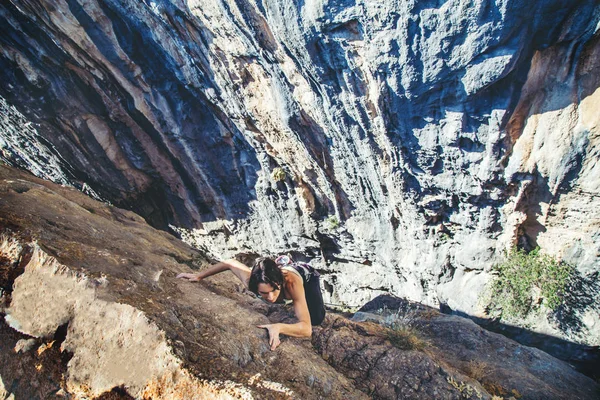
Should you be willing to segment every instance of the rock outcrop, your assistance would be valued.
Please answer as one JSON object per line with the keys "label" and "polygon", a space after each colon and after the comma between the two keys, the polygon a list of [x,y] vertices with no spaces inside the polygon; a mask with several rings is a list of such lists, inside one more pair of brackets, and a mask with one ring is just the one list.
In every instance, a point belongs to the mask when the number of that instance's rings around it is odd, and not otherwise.
{"label": "rock outcrop", "polygon": [[[2,125],[2,160],[72,185],[139,214],[156,227],[177,229],[194,246],[210,248],[216,258],[247,250],[264,253],[295,249],[319,257],[329,302],[357,305],[385,292],[480,317],[484,313],[477,300],[489,278],[489,268],[505,249],[519,242],[525,247],[536,246],[577,266],[583,281],[597,281],[600,221],[598,164],[599,10],[596,0],[566,2],[561,0],[321,1],[316,2],[203,0],[174,1],[64,0],[11,0],[0,5],[0,86]],[[578,330],[552,320],[531,323],[538,331],[593,345],[600,345],[598,295],[571,309]]]}
{"label": "rock outcrop", "polygon": [[[3,320],[0,324],[0,375],[4,397],[14,394],[15,398],[145,398],[149,399],[244,398],[359,399],[373,397],[385,399],[417,398],[480,399],[518,394],[530,399],[594,399],[600,389],[594,381],[574,371],[570,366],[535,349],[526,348],[500,335],[486,332],[470,321],[415,304],[410,311],[410,324],[389,327],[389,315],[373,306],[361,314],[381,323],[351,321],[331,312],[322,327],[314,327],[312,341],[286,338],[274,353],[268,349],[265,331],[255,326],[270,321],[287,321],[292,313],[283,307],[268,305],[247,294],[227,276],[221,274],[196,285],[176,278],[176,273],[198,268],[208,262],[204,255],[168,234],[151,228],[136,214],[93,200],[74,189],[51,183],[0,165],[0,280]],[[407,346],[401,328],[411,328],[416,343]],[[402,307],[396,307],[393,322],[407,319]]]}

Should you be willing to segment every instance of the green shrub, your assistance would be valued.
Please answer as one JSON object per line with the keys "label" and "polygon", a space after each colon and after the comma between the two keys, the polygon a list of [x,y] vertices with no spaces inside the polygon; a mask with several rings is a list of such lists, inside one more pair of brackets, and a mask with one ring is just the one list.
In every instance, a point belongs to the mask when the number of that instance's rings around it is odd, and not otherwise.
{"label": "green shrub", "polygon": [[536,249],[528,253],[523,250],[514,249],[509,252],[503,262],[493,267],[493,271],[498,275],[490,283],[489,304],[490,308],[500,309],[501,313],[509,316],[524,317],[531,311],[539,308],[542,303],[550,309],[555,310],[562,302],[565,288],[573,271],[571,266],[548,255],[542,254],[537,247]]}
{"label": "green shrub", "polygon": [[420,337],[419,332],[415,328],[398,324],[393,324],[387,331],[387,338],[393,346],[402,350],[423,350],[426,346],[426,341]]}
{"label": "green shrub", "polygon": [[335,215],[331,215],[327,217],[326,221],[328,229],[333,230],[337,229],[338,228],[340,224],[339,221]]}
{"label": "green shrub", "polygon": [[274,168],[271,174],[272,179],[277,182],[280,182],[285,180],[287,175],[286,174],[283,168],[279,167],[275,168]]}

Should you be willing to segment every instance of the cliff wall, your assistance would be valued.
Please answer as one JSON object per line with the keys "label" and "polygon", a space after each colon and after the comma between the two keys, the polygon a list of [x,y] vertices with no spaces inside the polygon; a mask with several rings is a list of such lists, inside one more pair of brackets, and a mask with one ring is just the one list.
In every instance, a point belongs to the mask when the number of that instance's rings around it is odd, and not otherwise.
{"label": "cliff wall", "polygon": [[[196,246],[210,248],[216,258],[245,250],[269,254],[292,250],[310,257],[323,272],[328,302],[359,305],[381,293],[388,292],[473,315],[483,315],[477,299],[489,277],[489,268],[505,249],[517,243],[529,248],[539,245],[546,252],[572,262],[584,278],[594,282],[600,269],[598,131],[599,72],[598,44],[599,8],[596,1],[449,0],[445,1],[276,1],[226,0],[219,1],[15,0],[0,5],[0,63],[3,160],[134,211],[158,228],[171,227]],[[536,323],[538,330],[600,345],[597,299],[575,314],[583,330],[561,329],[552,319]]]}

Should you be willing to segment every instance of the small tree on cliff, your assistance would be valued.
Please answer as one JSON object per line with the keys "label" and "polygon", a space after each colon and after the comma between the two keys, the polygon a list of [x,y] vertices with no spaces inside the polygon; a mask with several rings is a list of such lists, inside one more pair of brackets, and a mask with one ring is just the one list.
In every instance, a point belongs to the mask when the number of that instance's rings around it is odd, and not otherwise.
{"label": "small tree on cliff", "polygon": [[497,276],[490,282],[487,301],[488,309],[492,315],[500,315],[516,317],[524,317],[532,311],[537,310],[543,305],[549,309],[554,310],[562,303],[565,289],[573,272],[573,267],[550,256],[541,253],[539,247],[528,253],[521,249],[513,249],[507,254],[504,261],[494,266],[493,271]]}

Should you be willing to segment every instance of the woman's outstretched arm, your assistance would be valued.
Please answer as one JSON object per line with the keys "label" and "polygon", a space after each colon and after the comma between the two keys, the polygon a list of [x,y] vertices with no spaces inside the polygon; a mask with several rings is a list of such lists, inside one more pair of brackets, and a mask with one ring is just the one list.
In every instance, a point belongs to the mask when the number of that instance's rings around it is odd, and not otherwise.
{"label": "woman's outstretched arm", "polygon": [[213,265],[208,268],[196,273],[181,273],[177,275],[177,278],[186,279],[190,281],[199,281],[205,278],[219,273],[224,271],[229,270],[247,287],[250,276],[251,270],[248,266],[234,259],[228,259],[230,260],[223,261]]}

